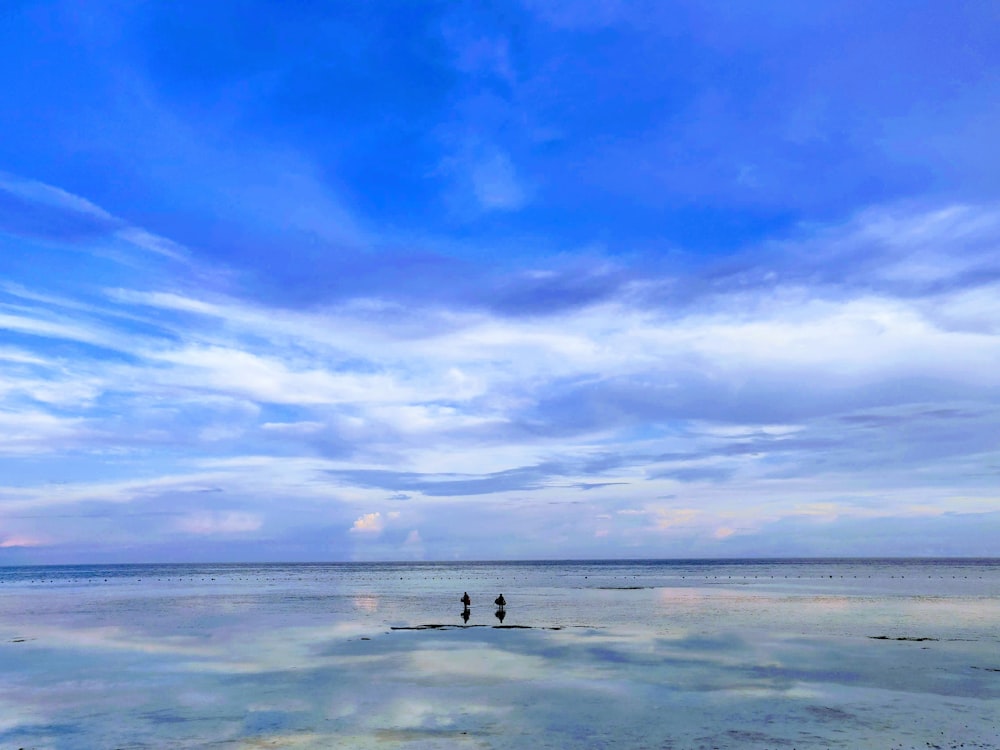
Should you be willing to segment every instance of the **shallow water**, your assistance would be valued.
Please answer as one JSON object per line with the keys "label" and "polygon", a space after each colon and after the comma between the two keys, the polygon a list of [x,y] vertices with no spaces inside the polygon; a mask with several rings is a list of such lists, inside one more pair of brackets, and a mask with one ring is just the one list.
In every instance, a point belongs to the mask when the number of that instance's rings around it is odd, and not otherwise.
{"label": "shallow water", "polygon": [[[724,561],[303,565],[85,566],[0,569],[0,748],[190,747],[442,747],[855,748],[1000,747],[1000,560],[792,561]],[[492,601],[501,591],[508,602],[501,628]],[[466,624],[459,599],[464,590],[473,598]]]}

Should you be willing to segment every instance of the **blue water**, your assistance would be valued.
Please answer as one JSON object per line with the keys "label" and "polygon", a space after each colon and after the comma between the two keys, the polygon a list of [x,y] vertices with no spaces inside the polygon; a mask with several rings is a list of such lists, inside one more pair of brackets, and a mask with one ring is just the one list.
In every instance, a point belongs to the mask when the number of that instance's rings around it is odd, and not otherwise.
{"label": "blue water", "polygon": [[[189,747],[727,747],[962,747],[1000,747],[1000,560],[730,560],[221,565],[133,565],[0,568],[0,748]],[[492,600],[502,592],[508,602],[501,621]],[[466,590],[473,599],[465,620],[459,598]]]}

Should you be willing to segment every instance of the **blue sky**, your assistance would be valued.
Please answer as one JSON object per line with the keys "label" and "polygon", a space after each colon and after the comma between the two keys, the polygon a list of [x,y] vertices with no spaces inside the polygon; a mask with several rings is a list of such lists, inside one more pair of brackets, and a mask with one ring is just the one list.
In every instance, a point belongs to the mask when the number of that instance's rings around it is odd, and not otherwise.
{"label": "blue sky", "polygon": [[200,4],[13,0],[0,29],[0,563],[174,560],[317,560],[838,555],[1000,555],[1000,11],[995,3],[779,2],[269,3],[250,0]]}

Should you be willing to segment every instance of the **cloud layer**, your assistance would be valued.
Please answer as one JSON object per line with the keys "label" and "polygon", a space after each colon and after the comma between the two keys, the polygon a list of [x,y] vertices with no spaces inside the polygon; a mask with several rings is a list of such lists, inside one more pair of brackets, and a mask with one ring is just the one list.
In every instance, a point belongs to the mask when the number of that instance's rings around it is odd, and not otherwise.
{"label": "cloud layer", "polygon": [[[862,19],[833,7],[766,14],[687,7],[604,6],[587,14],[548,3],[512,8],[510,19],[479,10],[406,11],[402,20],[381,5],[358,17],[265,7],[237,19],[227,10],[89,8],[68,1],[14,12],[0,59],[9,63],[45,43],[44,28],[64,30],[59,49],[11,86],[13,108],[39,121],[0,123],[0,489],[0,561],[590,557],[901,554],[996,555],[1000,506],[1000,196],[985,175],[996,165],[976,133],[995,120],[990,33],[973,5],[943,16],[924,8],[893,34],[878,30],[894,9],[866,6]],[[933,29],[951,29],[955,53],[940,70],[916,53]],[[59,76],[71,71],[94,105],[71,98]]]}

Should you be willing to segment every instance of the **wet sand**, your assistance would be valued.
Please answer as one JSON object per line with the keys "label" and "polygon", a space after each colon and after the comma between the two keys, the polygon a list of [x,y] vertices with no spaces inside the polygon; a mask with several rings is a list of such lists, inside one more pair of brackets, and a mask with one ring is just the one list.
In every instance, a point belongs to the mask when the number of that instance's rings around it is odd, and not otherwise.
{"label": "wet sand", "polygon": [[353,582],[329,579],[299,583],[287,572],[264,584],[229,573],[170,581],[48,582],[0,585],[0,748],[174,747],[543,748],[1000,748],[1000,604],[992,580],[952,593],[937,583],[891,590],[895,580],[853,587],[814,577],[801,585],[717,584],[710,577],[672,586],[658,580],[577,586],[573,576],[523,577],[501,568],[481,575],[500,575],[509,604],[504,622],[498,621],[487,589],[474,596],[468,623],[463,622],[458,596],[469,583],[450,584],[447,571],[419,571],[396,588],[376,576]]}

